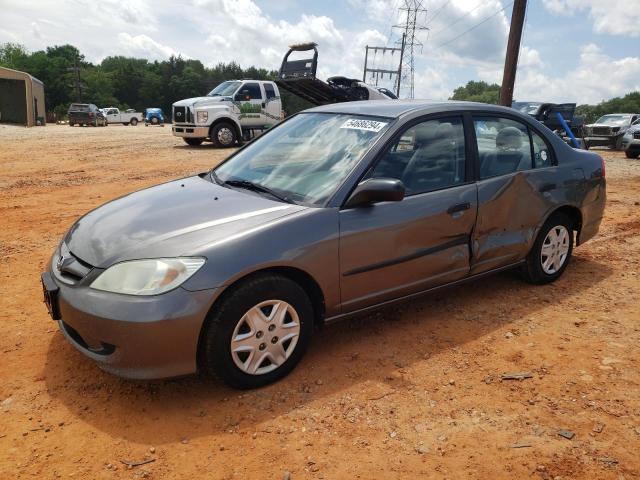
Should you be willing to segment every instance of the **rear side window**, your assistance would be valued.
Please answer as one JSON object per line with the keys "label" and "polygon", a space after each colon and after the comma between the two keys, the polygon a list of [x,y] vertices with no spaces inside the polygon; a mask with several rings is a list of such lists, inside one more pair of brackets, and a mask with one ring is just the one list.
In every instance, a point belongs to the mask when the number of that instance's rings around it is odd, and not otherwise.
{"label": "rear side window", "polygon": [[385,152],[371,174],[372,178],[383,177],[400,179],[405,186],[407,196],[443,189],[464,183],[465,179],[465,146],[463,125],[460,116],[424,121],[413,126],[404,131],[397,140],[390,145]]}
{"label": "rear side window", "polygon": [[530,129],[533,148],[534,156],[534,164],[535,168],[541,168],[548,167],[554,165],[553,155],[546,142],[541,136]]}
{"label": "rear side window", "polygon": [[519,122],[505,118],[488,116],[486,117],[474,117],[474,122],[480,162],[480,178],[484,179],[509,174],[517,171],[530,170],[533,166],[531,154],[531,145],[527,126]]}
{"label": "rear side window", "polygon": [[247,99],[262,99],[262,95],[259,83],[247,83],[241,87],[240,93],[241,93],[246,97],[248,94],[249,98]]}
{"label": "rear side window", "polygon": [[266,83],[265,82],[264,87],[266,95],[266,99],[276,98],[275,90],[272,84]]}

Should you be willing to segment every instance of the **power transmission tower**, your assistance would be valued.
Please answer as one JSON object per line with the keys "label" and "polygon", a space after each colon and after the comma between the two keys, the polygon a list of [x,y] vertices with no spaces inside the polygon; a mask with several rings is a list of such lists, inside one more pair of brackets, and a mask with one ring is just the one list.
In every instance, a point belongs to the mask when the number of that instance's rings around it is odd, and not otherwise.
{"label": "power transmission tower", "polygon": [[[388,74],[390,80],[396,74],[395,85],[396,95],[399,95],[402,71],[404,48],[405,48],[404,33],[401,47],[372,47],[367,45],[365,48],[365,59],[363,77],[363,82],[367,82],[367,75],[370,74],[376,87],[378,84],[379,79],[384,79],[384,75]],[[386,52],[391,52],[392,57],[397,52],[399,52],[399,56],[398,69],[388,69],[369,67],[369,52],[374,51],[374,57],[381,50],[383,57]]]}
{"label": "power transmission tower", "polygon": [[404,0],[404,5],[398,9],[402,16],[406,16],[404,23],[392,26],[403,30],[403,42],[405,46],[405,51],[403,56],[402,73],[403,83],[408,84],[409,88],[409,93],[408,98],[414,99],[415,57],[416,51],[419,47],[421,53],[423,45],[416,35],[421,31],[429,29],[424,25],[427,9],[423,7],[423,0]]}
{"label": "power transmission tower", "polygon": [[526,10],[526,0],[514,0],[513,9],[509,34],[503,75],[503,79],[500,91],[500,105],[507,106],[511,106],[513,98],[513,94],[520,46]]}
{"label": "power transmission tower", "polygon": [[68,71],[73,72],[73,90],[74,88],[76,102],[82,102],[82,89],[84,88],[84,84],[82,83],[80,75],[80,67],[78,55],[74,56],[74,66],[67,68]]}

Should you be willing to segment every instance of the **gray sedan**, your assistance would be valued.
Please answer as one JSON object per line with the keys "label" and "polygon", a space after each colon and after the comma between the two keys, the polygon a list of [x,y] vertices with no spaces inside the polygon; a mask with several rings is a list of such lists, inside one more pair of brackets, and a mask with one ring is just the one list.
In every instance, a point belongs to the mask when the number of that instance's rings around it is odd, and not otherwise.
{"label": "gray sedan", "polygon": [[254,388],[284,377],[302,358],[316,325],[502,270],[517,268],[530,283],[539,284],[555,281],[567,269],[573,248],[596,235],[603,215],[606,194],[604,161],[595,153],[572,149],[536,120],[508,108],[473,103],[402,101],[365,101],[322,106],[299,113],[236,152],[212,171],[148,188],[107,203],[80,218],[65,235],[42,276],[46,305],[68,341],[106,370],[130,378],[160,378],[205,371],[238,388]]}

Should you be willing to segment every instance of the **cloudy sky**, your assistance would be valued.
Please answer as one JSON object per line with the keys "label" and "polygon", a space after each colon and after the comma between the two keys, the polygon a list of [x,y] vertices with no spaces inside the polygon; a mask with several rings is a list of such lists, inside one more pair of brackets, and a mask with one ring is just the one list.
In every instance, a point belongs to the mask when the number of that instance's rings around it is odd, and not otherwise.
{"label": "cloudy sky", "polygon": [[[207,65],[234,60],[245,67],[252,65],[277,69],[288,44],[313,40],[319,44],[319,75],[323,78],[333,75],[362,76],[365,45],[393,46],[401,33],[390,26],[403,20],[398,10],[402,0],[31,0],[0,0],[0,42],[19,42],[31,50],[67,43],[77,46],[89,61],[98,62],[109,55],[123,55],[162,60],[173,54],[200,60]],[[640,0],[529,0],[514,98],[521,100],[574,101],[581,103],[593,103],[640,89]],[[500,83],[511,9],[511,0],[423,0],[428,12],[420,19],[428,29],[420,32],[419,37],[424,46],[416,58],[416,98],[446,99],[455,88],[473,79]],[[378,54],[374,59],[378,67],[390,68],[398,59]]]}

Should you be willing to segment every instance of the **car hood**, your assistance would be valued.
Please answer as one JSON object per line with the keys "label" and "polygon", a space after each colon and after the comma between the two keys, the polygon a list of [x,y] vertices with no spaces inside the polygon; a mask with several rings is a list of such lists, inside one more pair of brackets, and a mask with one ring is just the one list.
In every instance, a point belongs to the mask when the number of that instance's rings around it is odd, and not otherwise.
{"label": "car hood", "polygon": [[220,96],[204,96],[202,97],[195,97],[182,100],[174,103],[173,106],[206,106],[211,105],[226,104],[231,102],[231,97],[227,96],[226,97]]}
{"label": "car hood", "polygon": [[235,235],[307,208],[300,206],[274,201],[250,192],[230,189],[210,182],[199,176],[195,176],[159,185],[127,195],[103,205],[85,215],[74,224],[65,237],[65,242],[70,251],[81,260],[96,267],[105,268],[117,262],[134,259],[185,256],[198,254],[198,247]]}

